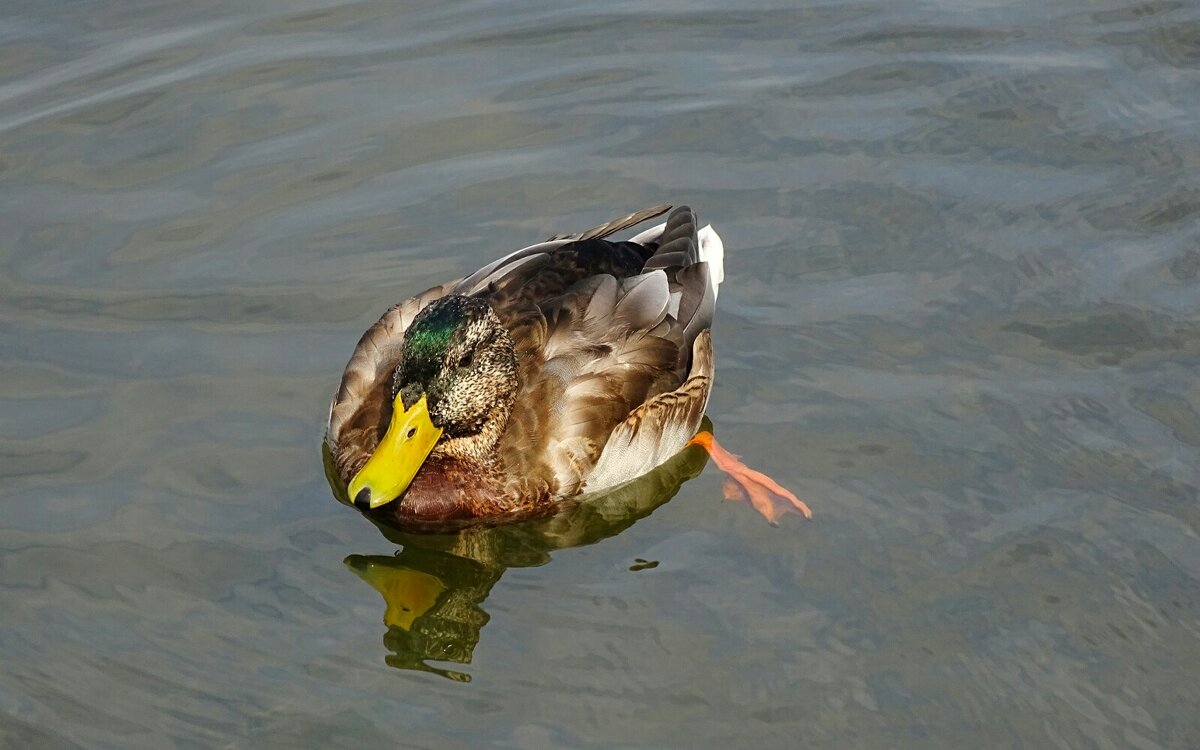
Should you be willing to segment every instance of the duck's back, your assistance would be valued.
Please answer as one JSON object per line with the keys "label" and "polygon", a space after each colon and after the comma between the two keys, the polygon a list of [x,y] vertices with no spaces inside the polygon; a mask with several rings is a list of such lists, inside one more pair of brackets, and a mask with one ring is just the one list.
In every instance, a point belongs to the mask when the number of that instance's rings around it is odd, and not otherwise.
{"label": "duck's back", "polygon": [[[693,213],[685,206],[673,211],[665,224],[627,242],[612,242],[596,237],[580,239],[516,259],[512,271],[498,273],[478,295],[487,298],[514,338],[522,368],[522,385],[500,451],[513,497],[547,494],[562,497],[610,486],[638,476],[675,454],[698,427],[707,398],[712,357],[704,356],[703,373],[694,373],[694,348],[699,334],[710,327],[720,275],[720,241],[709,228],[703,238],[709,252],[702,255],[702,238]],[[632,428],[647,430],[642,446],[623,446],[621,461],[600,461],[612,436],[639,408],[651,405]],[[693,374],[705,378],[694,386],[687,394],[677,392]],[[675,407],[670,416],[660,412],[667,404]]]}

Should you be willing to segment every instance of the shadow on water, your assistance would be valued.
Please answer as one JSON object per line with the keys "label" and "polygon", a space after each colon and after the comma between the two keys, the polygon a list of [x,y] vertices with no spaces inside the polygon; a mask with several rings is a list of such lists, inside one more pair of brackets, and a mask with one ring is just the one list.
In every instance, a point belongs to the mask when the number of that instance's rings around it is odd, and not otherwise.
{"label": "shadow on water", "polygon": [[[550,517],[501,526],[465,529],[449,534],[414,534],[373,521],[387,540],[402,547],[392,555],[348,555],[345,564],[384,598],[386,664],[396,668],[430,672],[457,681],[470,682],[470,674],[427,664],[428,660],[469,665],[489,616],[482,605],[507,568],[540,566],[549,562],[553,551],[590,544],[617,535],[670,500],[685,482],[701,473],[709,457],[702,448],[690,446],[650,474],[601,494],[567,501],[559,512]],[[327,477],[337,499],[346,504],[345,493],[331,468],[326,451]],[[701,430],[713,429],[706,417]]]}

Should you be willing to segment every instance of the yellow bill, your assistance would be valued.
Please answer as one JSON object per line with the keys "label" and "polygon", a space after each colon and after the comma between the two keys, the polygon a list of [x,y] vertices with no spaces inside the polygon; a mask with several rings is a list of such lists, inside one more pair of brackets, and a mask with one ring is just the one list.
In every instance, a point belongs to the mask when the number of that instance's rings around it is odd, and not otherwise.
{"label": "yellow bill", "polygon": [[408,487],[442,434],[442,430],[432,424],[424,394],[411,408],[405,409],[401,397],[396,395],[392,417],[387,431],[371,457],[349,484],[348,495],[359,509],[380,507],[399,497]]}

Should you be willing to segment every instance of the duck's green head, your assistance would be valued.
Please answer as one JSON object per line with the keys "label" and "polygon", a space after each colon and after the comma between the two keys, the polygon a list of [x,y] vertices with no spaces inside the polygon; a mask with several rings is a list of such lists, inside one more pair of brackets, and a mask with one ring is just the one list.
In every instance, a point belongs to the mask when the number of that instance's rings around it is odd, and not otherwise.
{"label": "duck's green head", "polygon": [[403,353],[393,378],[393,410],[390,425],[370,459],[348,485],[349,496],[360,509],[377,508],[402,495],[430,454],[470,461],[486,461],[505,429],[519,383],[518,366],[512,339],[486,301],[473,297],[453,295],[432,302],[417,315],[405,333]]}

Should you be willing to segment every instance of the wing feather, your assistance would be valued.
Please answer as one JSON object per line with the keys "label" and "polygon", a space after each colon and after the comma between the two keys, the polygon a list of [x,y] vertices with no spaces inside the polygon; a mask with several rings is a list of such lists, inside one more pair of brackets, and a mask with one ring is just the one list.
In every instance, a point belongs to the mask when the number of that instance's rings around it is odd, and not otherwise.
{"label": "wing feather", "polygon": [[598,460],[582,484],[582,489],[589,493],[602,491],[636,478],[656,468],[683,449],[699,428],[711,390],[713,363],[710,333],[705,329],[697,337],[693,346],[692,368],[686,381],[676,389],[654,396],[637,407],[610,434]]}
{"label": "wing feather", "polygon": [[611,220],[592,228],[576,234],[566,235],[555,235],[551,240],[565,239],[576,240],[598,239],[603,238],[661,215],[671,209],[671,204],[662,204],[638,211],[619,218]]}

